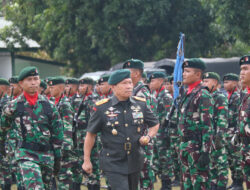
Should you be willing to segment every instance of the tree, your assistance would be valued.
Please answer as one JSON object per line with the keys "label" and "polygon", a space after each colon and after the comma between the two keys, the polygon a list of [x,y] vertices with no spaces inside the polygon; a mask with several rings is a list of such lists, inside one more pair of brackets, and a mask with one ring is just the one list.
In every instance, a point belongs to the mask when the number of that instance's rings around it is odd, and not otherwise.
{"label": "tree", "polygon": [[[68,63],[70,67],[74,69],[74,74],[79,75],[84,72],[98,70],[107,70],[112,65],[130,58],[137,58],[147,61],[156,60],[167,57],[175,57],[179,34],[180,31],[186,34],[185,51],[185,57],[191,57],[212,56],[216,47],[219,47],[218,41],[224,41],[222,35],[217,32],[219,27],[213,27],[223,23],[216,21],[216,13],[211,13],[211,4],[205,4],[203,0],[159,0],[155,1],[149,0],[121,0],[117,1],[107,0],[14,0],[5,7],[6,14],[6,18],[12,21],[22,34],[37,41],[46,52],[54,59]],[[217,0],[213,0],[215,4]]]}

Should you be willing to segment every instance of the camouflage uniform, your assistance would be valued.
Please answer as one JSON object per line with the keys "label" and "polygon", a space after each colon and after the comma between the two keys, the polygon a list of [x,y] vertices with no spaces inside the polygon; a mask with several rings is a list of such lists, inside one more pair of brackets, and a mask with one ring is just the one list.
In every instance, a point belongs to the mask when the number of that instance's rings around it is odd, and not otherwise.
{"label": "camouflage uniform", "polygon": [[63,138],[62,151],[61,168],[58,174],[58,189],[63,190],[68,190],[73,189],[73,180],[72,182],[73,177],[73,173],[72,169],[75,165],[77,161],[76,153],[74,149],[73,142],[73,129],[72,125],[73,119],[73,110],[69,102],[68,98],[64,96],[59,101],[56,106],[61,117],[63,122]]}
{"label": "camouflage uniform", "polygon": [[228,130],[226,135],[227,143],[226,147],[228,154],[228,159],[229,165],[231,172],[231,174],[233,181],[239,184],[243,182],[243,175],[241,170],[241,166],[242,156],[240,152],[240,146],[239,144],[233,145],[231,142],[232,138],[238,130],[238,120],[240,101],[240,96],[238,91],[234,91],[236,92],[233,92],[228,101],[228,110],[229,108],[228,117],[229,125]]}
{"label": "camouflage uniform", "polygon": [[241,150],[242,157],[243,157],[241,165],[242,167],[243,173],[245,177],[246,181],[247,189],[250,189],[250,139],[249,141],[250,137],[250,92],[248,92],[248,93],[244,98],[241,105],[239,113],[240,113],[239,117],[240,125],[240,133],[242,145]]}
{"label": "camouflage uniform", "polygon": [[228,181],[228,162],[227,158],[226,149],[225,147],[227,143],[225,134],[226,134],[228,127],[228,100],[223,94],[216,90],[211,94],[213,98],[215,103],[214,106],[214,115],[213,119],[214,123],[214,135],[215,135],[213,139],[213,148],[211,156],[212,160],[211,175],[211,182],[212,186],[223,189],[225,189]]}
{"label": "camouflage uniform", "polygon": [[172,102],[172,98],[171,96],[164,87],[162,87],[159,92],[156,93],[157,105],[157,114],[159,118],[160,123],[160,127],[156,136],[156,143],[155,143],[157,147],[159,159],[158,160],[159,164],[158,172],[159,178],[160,176],[162,180],[166,180],[170,183],[173,173],[172,162],[170,146],[170,138],[164,125],[163,124],[167,115],[169,113]]}
{"label": "camouflage uniform", "polygon": [[78,99],[81,99],[81,96],[77,94],[74,95],[68,98],[71,105],[75,113],[77,113],[77,112],[79,108],[79,102],[80,100]]}
{"label": "camouflage uniform", "polygon": [[172,161],[170,164],[173,164],[168,167],[172,168],[173,172],[172,176],[176,176],[175,177],[176,182],[180,182],[180,169],[181,171],[180,164],[181,164],[179,158],[179,150],[180,138],[178,133],[177,120],[178,122],[177,115],[177,109],[172,105],[170,113],[171,114],[167,116],[168,122],[167,126],[166,127],[167,131],[170,136],[170,150]]}
{"label": "camouflage uniform", "polygon": [[[96,98],[95,94],[90,94],[80,98],[75,99],[75,104],[79,106],[77,106],[78,108],[76,113],[75,111],[75,119],[77,124],[76,129],[77,143],[77,147],[78,163],[76,167],[75,169],[74,167],[74,182],[78,184],[81,184],[83,176],[82,163],[83,165],[83,159],[84,151],[83,153],[84,142],[86,134],[87,124],[90,117],[90,114],[96,101],[97,96]],[[99,139],[97,139],[94,147],[91,153],[91,158],[93,165],[93,173],[89,175],[86,174],[88,186],[94,186],[99,187],[100,185],[100,177],[99,160],[99,156],[100,144],[98,140]],[[80,111],[79,110],[80,107],[82,102],[82,107]],[[84,98],[84,101],[81,100]]]}
{"label": "camouflage uniform", "polygon": [[[12,182],[11,162],[9,158],[10,157],[4,156],[3,159],[0,164],[0,185],[1,185],[3,189],[7,189],[7,187],[10,187]],[[0,100],[0,110],[1,114],[4,107],[9,101],[9,98],[7,94],[5,94]],[[4,148],[8,147],[7,146],[7,142],[5,146]]]}
{"label": "camouflage uniform", "polygon": [[[17,161],[19,170],[22,175],[22,181],[25,189],[51,189],[51,179],[53,175],[54,159],[61,159],[61,145],[63,137],[63,128],[62,122],[56,107],[49,103],[44,97],[39,95],[36,104],[31,107],[25,98],[22,94],[18,99],[12,101],[4,108],[1,119],[0,138],[0,143],[3,144],[6,139],[6,132],[11,129],[15,131],[15,137],[18,142],[18,146],[15,152],[15,158]],[[51,112],[50,119],[44,109],[45,105],[50,106]]]}
{"label": "camouflage uniform", "polygon": [[[145,151],[144,158],[144,163],[143,168],[141,172],[140,183],[140,189],[143,190],[148,190],[153,189],[153,184],[155,180],[155,173],[153,169],[152,170],[153,158],[153,152],[154,148],[153,146],[153,142],[150,142],[148,145],[143,147],[144,151]],[[155,114],[154,109],[155,111],[157,107],[158,106],[153,104],[152,97],[148,88],[144,85],[142,81],[139,81],[134,88],[133,92],[133,96],[142,97],[146,99],[147,106],[151,108],[151,109]],[[141,132],[142,136],[144,134],[147,134],[147,126],[144,126],[144,128]]]}
{"label": "camouflage uniform", "polygon": [[[6,136],[5,149],[6,155],[8,162],[8,163],[5,163],[5,166],[8,166],[9,163],[9,170],[8,171],[6,167],[6,173],[7,174],[4,174],[9,180],[7,181],[11,181],[10,179],[12,178],[12,184],[16,183],[19,189],[22,189],[23,187],[21,178],[21,174],[18,168],[17,162],[15,158],[15,150],[17,146],[17,141],[15,137],[15,130],[14,130],[11,128],[8,132]],[[11,98],[8,100],[11,101]],[[9,172],[8,175],[7,172],[8,172]]]}
{"label": "camouflage uniform", "polygon": [[213,100],[208,91],[202,87],[199,83],[191,92],[192,93],[187,93],[183,96],[179,105],[178,122],[178,132],[180,135],[180,158],[182,166],[182,173],[183,189],[208,189],[209,187],[209,155],[211,152],[212,136],[212,132]]}

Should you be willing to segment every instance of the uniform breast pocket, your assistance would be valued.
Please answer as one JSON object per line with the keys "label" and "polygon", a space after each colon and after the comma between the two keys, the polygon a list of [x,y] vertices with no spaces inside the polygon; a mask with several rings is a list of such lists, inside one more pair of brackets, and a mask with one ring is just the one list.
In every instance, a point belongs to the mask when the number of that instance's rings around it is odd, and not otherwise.
{"label": "uniform breast pocket", "polygon": [[50,136],[50,131],[51,125],[49,119],[45,116],[40,118],[39,119],[37,122],[37,131],[38,129],[40,133],[41,132],[44,136]]}

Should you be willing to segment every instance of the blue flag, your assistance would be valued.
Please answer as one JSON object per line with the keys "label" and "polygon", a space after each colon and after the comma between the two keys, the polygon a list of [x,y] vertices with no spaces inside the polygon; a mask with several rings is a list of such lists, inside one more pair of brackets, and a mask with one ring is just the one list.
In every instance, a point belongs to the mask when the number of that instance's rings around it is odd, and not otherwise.
{"label": "blue flag", "polygon": [[182,78],[183,68],[182,70],[182,65],[184,61],[184,39],[185,35],[182,33],[180,33],[180,41],[179,41],[177,49],[176,62],[174,69],[174,102],[176,107],[178,103],[177,103],[176,99],[178,98],[181,84],[183,79]]}

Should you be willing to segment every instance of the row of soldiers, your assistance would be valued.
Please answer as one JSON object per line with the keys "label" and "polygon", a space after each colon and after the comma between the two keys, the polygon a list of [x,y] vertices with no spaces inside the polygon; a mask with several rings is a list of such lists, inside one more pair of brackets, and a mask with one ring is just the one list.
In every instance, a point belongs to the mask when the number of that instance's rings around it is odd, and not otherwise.
{"label": "row of soldiers", "polygon": [[[245,83],[239,83],[239,77],[234,74],[228,74],[223,77],[224,91],[220,91],[220,78],[218,74],[211,72],[203,74],[206,65],[199,59],[191,59],[183,63],[183,90],[175,105],[173,101],[173,77],[166,77],[165,73],[155,72],[143,83],[143,73],[144,65],[141,60],[133,59],[125,62],[123,68],[130,70],[134,89],[132,95],[145,98],[148,106],[157,115],[160,122],[160,128],[156,136],[148,145],[143,147],[144,151],[144,165],[141,172],[139,189],[153,189],[158,176],[162,183],[162,190],[171,188],[174,178],[176,183],[180,182],[183,189],[226,189],[228,178],[228,167],[232,171],[233,189],[242,189],[242,183],[245,175],[249,189],[249,165],[242,170],[240,165],[249,159],[249,136],[238,139],[240,131],[239,117],[242,117],[243,122],[249,122],[249,116],[239,116],[240,110],[249,108],[240,102],[248,101]],[[22,70],[18,77],[13,77],[8,81],[0,79],[1,110],[2,112],[0,134],[1,152],[0,181],[3,189],[9,189],[14,177],[19,189],[56,189],[80,189],[84,175],[87,179],[88,189],[100,189],[100,182],[101,172],[99,167],[98,154],[102,147],[100,140],[96,141],[91,157],[93,165],[93,174],[85,174],[82,169],[83,159],[83,149],[88,121],[94,108],[95,103],[104,98],[110,98],[113,93],[108,83],[109,75],[102,75],[97,84],[90,77],[79,80],[72,78],[66,80],[62,77],[51,77],[40,83],[38,70],[34,67],[29,67]],[[241,66],[249,64],[249,56],[245,56],[240,61]],[[139,131],[142,135],[147,133],[147,125]],[[58,183],[53,185],[53,175]],[[115,129],[112,135],[116,135]]]}

